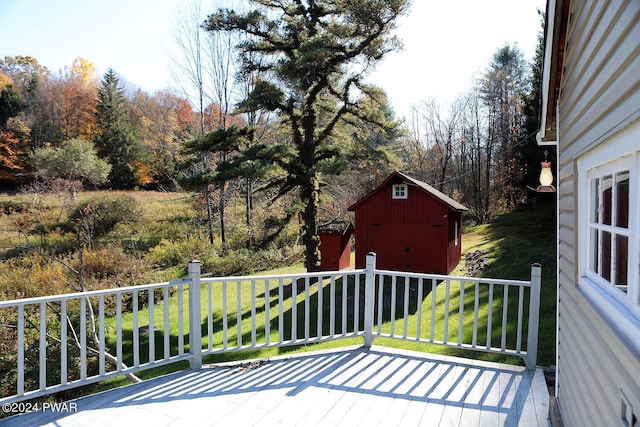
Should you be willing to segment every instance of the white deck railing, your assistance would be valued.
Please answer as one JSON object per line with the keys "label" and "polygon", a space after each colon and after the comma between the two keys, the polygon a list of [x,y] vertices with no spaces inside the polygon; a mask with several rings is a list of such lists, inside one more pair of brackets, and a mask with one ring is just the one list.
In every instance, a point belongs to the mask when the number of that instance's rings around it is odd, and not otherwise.
{"label": "white deck railing", "polygon": [[[4,390],[0,403],[20,401],[88,384],[113,377],[188,359],[191,368],[201,368],[203,356],[226,352],[305,344],[350,337],[362,337],[366,347],[377,337],[405,340],[513,355],[523,358],[529,370],[536,367],[541,268],[534,265],[530,281],[521,281],[420,274],[375,269],[375,254],[369,254],[366,269],[343,271],[280,275],[213,278],[201,277],[199,261],[189,263],[189,279],[141,286],[0,302],[0,314],[5,332],[2,336],[14,341],[2,343],[7,350],[15,349],[15,383],[10,390]],[[191,347],[192,341],[203,344]]]}

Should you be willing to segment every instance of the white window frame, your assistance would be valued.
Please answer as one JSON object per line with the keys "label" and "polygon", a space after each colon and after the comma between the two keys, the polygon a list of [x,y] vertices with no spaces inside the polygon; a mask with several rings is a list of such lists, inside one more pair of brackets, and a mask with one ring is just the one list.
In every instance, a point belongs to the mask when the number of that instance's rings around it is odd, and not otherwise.
{"label": "white window frame", "polygon": [[[617,261],[617,249],[615,243],[610,246],[613,263],[610,259],[610,280],[608,281],[597,272],[592,269],[590,264],[594,256],[594,247],[592,231],[603,233],[609,233],[615,237],[611,240],[615,242],[616,236],[625,236],[630,239],[630,228],[616,227],[616,211],[615,207],[617,196],[616,188],[612,187],[611,225],[607,225],[602,222],[603,209],[602,205],[603,201],[601,197],[596,200],[592,199],[593,193],[591,187],[592,182],[596,180],[601,180],[605,177],[611,177],[613,182],[619,172],[626,171],[630,171],[630,185],[633,175],[632,171],[633,156],[625,156],[625,157],[587,171],[587,179],[589,187],[588,193],[586,197],[589,204],[589,216],[593,211],[594,204],[599,203],[598,210],[600,218],[594,219],[590,217],[586,220],[588,224],[587,238],[589,242],[587,246],[588,256],[590,257],[589,262],[586,267],[585,274],[592,280],[599,283],[603,286],[610,286],[615,287],[615,281]],[[637,292],[637,284],[629,283],[630,287],[627,294],[632,301],[638,301]],[[598,264],[601,268],[604,262],[601,251],[598,252]],[[633,282],[628,268],[626,282]],[[628,261],[632,261],[633,254],[629,252],[627,257]],[[599,245],[603,245],[603,241],[599,237]],[[635,290],[635,297],[630,291]],[[633,220],[630,216],[629,223]],[[600,195],[603,191],[599,189]],[[637,177],[637,170],[634,175]]]}
{"label": "white window frame", "polygon": [[401,183],[399,184],[393,184],[392,187],[392,198],[395,199],[407,199],[408,197],[408,185],[405,183]]}
{"label": "white window frame", "polygon": [[[601,311],[612,324],[624,334],[640,326],[640,214],[640,142],[640,123],[636,123],[610,138],[577,160],[578,198],[577,210],[578,222],[578,286],[585,294]],[[627,294],[590,270],[590,259],[593,250],[590,234],[590,220],[592,204],[590,184],[592,179],[604,176],[625,170],[629,170],[629,201]],[[640,340],[636,336],[632,341],[640,349]]]}

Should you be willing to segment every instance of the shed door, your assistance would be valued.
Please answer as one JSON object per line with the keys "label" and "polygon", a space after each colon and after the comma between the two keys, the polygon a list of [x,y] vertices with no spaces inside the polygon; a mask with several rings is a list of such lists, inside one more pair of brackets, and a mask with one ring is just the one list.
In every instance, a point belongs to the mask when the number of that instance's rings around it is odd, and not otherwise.
{"label": "shed door", "polygon": [[442,227],[435,227],[423,224],[384,224],[379,227],[374,240],[375,249],[378,255],[377,262],[380,268],[387,269],[415,271],[427,271],[436,268],[437,262],[433,255],[437,252],[435,247],[441,241],[439,236],[442,232]]}

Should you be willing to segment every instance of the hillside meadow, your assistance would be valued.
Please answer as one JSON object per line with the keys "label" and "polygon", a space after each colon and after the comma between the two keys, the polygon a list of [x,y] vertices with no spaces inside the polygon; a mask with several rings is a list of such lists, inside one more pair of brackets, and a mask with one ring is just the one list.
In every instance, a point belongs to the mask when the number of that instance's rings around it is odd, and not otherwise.
{"label": "hillside meadow", "polygon": [[164,281],[186,276],[187,263],[193,259],[200,259],[204,272],[214,275],[246,274],[300,261],[302,252],[296,243],[297,235],[293,227],[287,228],[275,239],[267,243],[259,241],[269,230],[262,226],[269,211],[254,212],[254,224],[260,224],[253,233],[258,243],[250,249],[246,247],[247,226],[244,222],[244,207],[233,204],[227,208],[227,243],[224,249],[216,233],[218,225],[213,216],[214,242],[210,242],[206,207],[199,193],[170,193],[139,191],[92,191],[78,193],[76,202],[67,193],[51,194],[17,193],[0,195],[0,298],[9,299],[63,293],[79,290],[77,274],[71,269],[79,271],[81,265],[87,289],[99,289]]}

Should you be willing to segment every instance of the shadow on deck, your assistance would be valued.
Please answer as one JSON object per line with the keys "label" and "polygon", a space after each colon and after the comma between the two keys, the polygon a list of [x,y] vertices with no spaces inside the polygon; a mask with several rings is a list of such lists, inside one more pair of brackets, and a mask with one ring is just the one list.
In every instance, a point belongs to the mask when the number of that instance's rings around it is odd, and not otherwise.
{"label": "shadow on deck", "polygon": [[522,367],[373,346],[372,348],[354,347],[306,353],[240,363],[208,365],[199,370],[188,370],[79,399],[67,406],[68,412],[36,412],[2,420],[0,424],[11,426],[40,425],[64,426],[105,425],[237,425],[328,425],[369,426],[373,425],[486,426],[548,426],[549,398],[542,370],[528,371]]}

